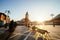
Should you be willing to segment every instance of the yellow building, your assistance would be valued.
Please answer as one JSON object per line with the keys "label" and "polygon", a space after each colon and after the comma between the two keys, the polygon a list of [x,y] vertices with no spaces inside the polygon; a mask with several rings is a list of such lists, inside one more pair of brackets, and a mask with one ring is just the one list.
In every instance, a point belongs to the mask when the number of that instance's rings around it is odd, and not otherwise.
{"label": "yellow building", "polygon": [[10,22],[10,17],[3,13],[0,13],[0,26]]}

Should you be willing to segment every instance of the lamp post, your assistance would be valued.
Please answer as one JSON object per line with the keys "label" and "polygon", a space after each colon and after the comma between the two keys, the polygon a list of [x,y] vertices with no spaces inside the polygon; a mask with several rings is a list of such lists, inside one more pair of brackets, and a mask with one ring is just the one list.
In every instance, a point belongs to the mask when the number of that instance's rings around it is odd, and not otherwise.
{"label": "lamp post", "polygon": [[6,12],[8,17],[10,13],[11,14],[10,10],[6,10],[5,12],[5,14]]}
{"label": "lamp post", "polygon": [[54,14],[51,14],[53,22],[53,27],[55,27],[55,26],[53,18]]}
{"label": "lamp post", "polygon": [[10,18],[9,15],[11,13],[10,10],[6,10],[5,13],[7,14],[5,22],[6,26],[7,27],[10,22]]}

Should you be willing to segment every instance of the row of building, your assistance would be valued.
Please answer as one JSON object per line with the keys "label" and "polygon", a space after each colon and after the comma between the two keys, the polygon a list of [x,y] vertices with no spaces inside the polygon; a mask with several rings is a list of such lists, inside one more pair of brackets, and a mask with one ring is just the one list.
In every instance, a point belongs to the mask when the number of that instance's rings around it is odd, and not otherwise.
{"label": "row of building", "polygon": [[[24,26],[34,25],[38,24],[36,21],[32,22],[29,18],[29,14],[30,13],[26,12],[25,17],[17,21],[16,21],[18,25],[26,25]],[[10,23],[10,17],[4,13],[1,13],[0,11],[0,27],[5,24],[8,23]]]}
{"label": "row of building", "polygon": [[17,21],[18,26],[19,25],[23,25],[27,26],[32,25],[36,25],[40,24],[36,21],[34,21],[32,22],[29,18],[29,14],[30,13],[26,12],[25,17],[20,20]]}
{"label": "row of building", "polygon": [[60,14],[59,14],[53,18],[49,20],[44,22],[44,24],[51,24],[60,25]]}

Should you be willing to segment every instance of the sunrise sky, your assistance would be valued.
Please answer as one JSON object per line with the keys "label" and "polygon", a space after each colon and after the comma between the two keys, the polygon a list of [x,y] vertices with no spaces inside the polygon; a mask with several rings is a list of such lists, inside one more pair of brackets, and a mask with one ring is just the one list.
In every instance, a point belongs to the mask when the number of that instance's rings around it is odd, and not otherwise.
{"label": "sunrise sky", "polygon": [[[9,10],[11,11],[10,18],[15,20],[19,20],[23,18],[24,18],[26,12],[28,11],[29,15],[29,19],[33,21],[36,21],[34,20],[39,21],[43,21],[48,20],[52,18],[52,17],[49,15],[54,14],[54,16],[58,15],[60,12],[60,0],[0,0],[0,12],[6,12],[4,11]],[[5,13],[5,14],[6,14],[7,13]]]}

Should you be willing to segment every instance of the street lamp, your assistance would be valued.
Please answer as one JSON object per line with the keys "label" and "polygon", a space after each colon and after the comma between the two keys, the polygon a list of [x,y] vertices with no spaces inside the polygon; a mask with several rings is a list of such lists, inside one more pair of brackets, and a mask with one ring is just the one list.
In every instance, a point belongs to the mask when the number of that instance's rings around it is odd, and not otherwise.
{"label": "street lamp", "polygon": [[51,14],[51,15],[53,19],[54,14]]}
{"label": "street lamp", "polygon": [[11,14],[10,10],[6,10],[5,12],[5,14],[6,12],[8,17],[10,13]]}
{"label": "street lamp", "polygon": [[10,10],[6,10],[5,13],[7,14],[5,22],[6,26],[6,29],[9,23],[10,23],[10,19],[9,14],[11,13]]}
{"label": "street lamp", "polygon": [[54,14],[51,14],[53,22],[53,27],[55,27],[53,18]]}

